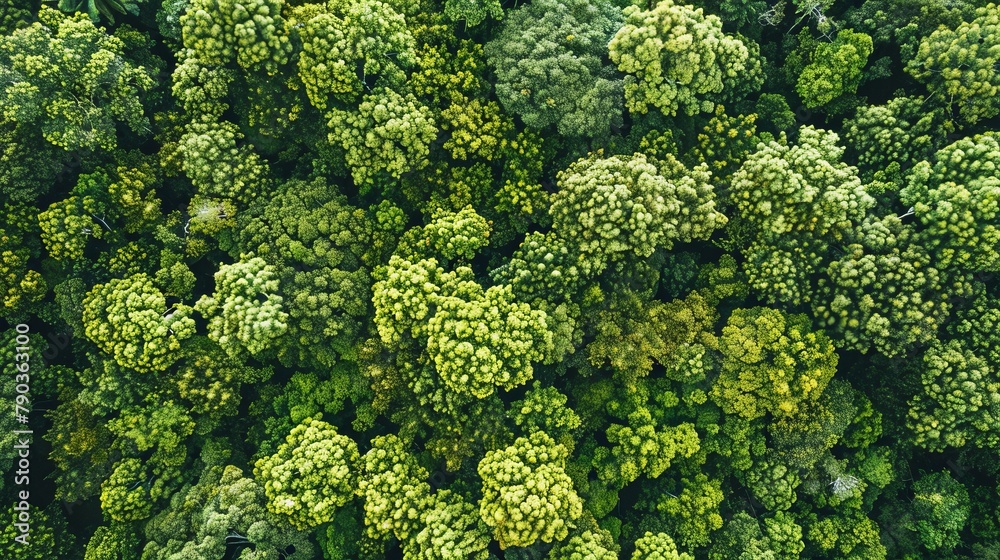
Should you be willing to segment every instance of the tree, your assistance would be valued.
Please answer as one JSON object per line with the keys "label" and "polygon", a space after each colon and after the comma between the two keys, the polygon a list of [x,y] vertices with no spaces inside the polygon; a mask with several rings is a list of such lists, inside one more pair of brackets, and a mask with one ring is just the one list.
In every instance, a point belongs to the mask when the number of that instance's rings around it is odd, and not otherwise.
{"label": "tree", "polygon": [[625,21],[608,45],[611,60],[627,75],[624,84],[626,105],[631,112],[641,114],[648,112],[650,106],[659,109],[668,117],[682,111],[688,115],[712,111],[715,105],[706,97],[732,87],[748,67],[750,54],[742,40],[723,33],[721,20],[717,16],[704,14],[702,9],[675,3],[671,0],[663,0],[647,11],[635,5],[624,8]]}
{"label": "tree", "polygon": [[48,414],[54,424],[43,437],[54,446],[49,458],[55,464],[56,496],[68,502],[73,502],[99,494],[102,481],[110,474],[113,461],[113,435],[99,416],[89,407],[77,399],[67,399]]}
{"label": "tree", "polygon": [[99,29],[83,14],[68,16],[44,6],[39,12],[39,21],[0,38],[0,65],[14,80],[5,80],[0,94],[3,101],[2,123],[18,123],[25,134],[40,134],[49,143],[71,152],[100,149],[111,150],[117,146],[116,133],[120,122],[136,133],[148,131],[148,122],[139,99],[139,93],[153,88],[154,82],[149,70],[128,60],[123,41]]}
{"label": "tree", "polygon": [[270,184],[268,166],[258,155],[246,146],[240,146],[237,141],[244,136],[235,124],[225,121],[218,122],[209,116],[202,116],[186,125],[183,134],[174,147],[175,152],[163,160],[164,165],[175,164],[189,177],[201,196],[246,204],[261,191],[266,191]]}
{"label": "tree", "polygon": [[611,4],[602,2],[596,4],[575,0],[543,0],[525,5],[510,12],[499,34],[487,44],[485,51],[489,63],[497,73],[496,96],[507,110],[520,116],[528,127],[541,130],[553,124],[561,135],[604,138],[608,135],[612,126],[622,125],[623,82],[614,76],[610,65],[605,64],[607,43],[621,24],[621,16]]}
{"label": "tree", "polygon": [[414,538],[417,545],[416,558],[431,560],[486,560],[489,555],[487,550],[490,540],[488,528],[480,517],[474,504],[468,502],[460,495],[447,490],[440,490],[433,496],[433,504],[426,513],[424,526]]}
{"label": "tree", "polygon": [[[390,260],[385,279],[374,286],[375,322],[383,342],[390,345],[415,345],[414,350],[426,349],[427,363],[432,364],[445,389],[458,395],[482,399],[492,395],[497,388],[508,390],[523,384],[531,378],[533,361],[541,360],[552,343],[552,333],[548,330],[545,313],[526,304],[515,302],[510,286],[500,285],[485,289],[473,280],[471,268],[460,267],[453,272],[444,272],[433,258],[412,263],[395,255]],[[426,386],[417,392],[427,392]]]}
{"label": "tree", "polygon": [[299,9],[297,16],[303,48],[298,60],[298,75],[313,106],[322,111],[338,102],[349,103],[378,85],[397,85],[406,80],[406,69],[417,64],[416,44],[407,24],[405,15],[399,12],[392,3],[375,0],[352,2],[341,0],[328,0],[325,5],[321,4]]}
{"label": "tree", "polygon": [[796,90],[807,107],[815,108],[824,106],[843,96],[856,93],[862,78],[862,71],[874,49],[871,37],[865,34],[848,29],[841,29],[833,42],[821,42],[810,55],[810,63],[803,68],[796,85]]}
{"label": "tree", "polygon": [[446,0],[444,6],[444,14],[450,19],[454,21],[464,20],[467,27],[476,27],[488,17],[497,20],[502,19],[503,15],[503,10],[499,0]]}
{"label": "tree", "polygon": [[928,349],[923,358],[924,368],[922,376],[923,392],[915,395],[910,404],[908,419],[917,445],[938,452],[946,447],[960,447],[970,444],[982,447],[997,448],[1000,443],[996,430],[1000,421],[1000,381],[994,369],[983,357],[977,356],[958,340],[952,340],[946,343],[938,343]]}
{"label": "tree", "polygon": [[[866,182],[885,174],[887,170],[894,162],[902,169],[907,169],[932,155],[934,145],[938,135],[940,115],[923,107],[919,98],[911,97],[895,97],[883,105],[860,105],[854,117],[845,122],[844,136],[850,152],[857,154],[857,163]],[[893,185],[900,189],[904,185]]]}
{"label": "tree", "polygon": [[415,543],[410,541],[422,530],[421,522],[427,511],[433,504],[429,485],[426,481],[428,473],[405,448],[405,444],[395,434],[379,436],[372,440],[372,447],[363,457],[363,473],[358,485],[358,493],[364,497],[364,522],[367,536],[374,539],[386,539],[392,535],[404,545],[404,549],[411,550]]}
{"label": "tree", "polygon": [[908,529],[917,533],[920,541],[927,550],[947,553],[960,543],[960,532],[966,525],[970,510],[969,495],[967,489],[953,478],[949,472],[942,471],[921,476],[913,485],[914,497],[912,504],[913,517],[907,524]]}
{"label": "tree", "polygon": [[260,199],[237,217],[234,236],[220,239],[220,245],[235,258],[248,250],[272,265],[279,282],[276,294],[281,296],[287,316],[287,330],[278,349],[278,357],[283,363],[316,364],[331,368],[356,339],[371,308],[371,280],[368,266],[382,260],[383,252],[379,246],[379,229],[369,213],[347,204],[347,199],[323,179],[309,181],[291,180],[279,185],[273,198]]}
{"label": "tree", "polygon": [[264,488],[268,501],[268,510],[276,514],[287,516],[291,524],[300,530],[320,525],[333,520],[336,509],[343,506],[353,498],[360,467],[360,456],[353,440],[338,433],[333,425],[311,418],[295,427],[275,454],[257,461],[254,470],[255,476]]}
{"label": "tree", "polygon": [[32,256],[29,248],[23,241],[23,236],[13,228],[9,231],[0,227],[0,300],[4,301],[0,312],[0,316],[13,317],[27,310],[30,305],[40,302],[44,298],[47,291],[47,286],[41,274],[37,271],[29,268],[29,260]]}
{"label": "tree", "polygon": [[408,230],[401,240],[396,254],[413,258],[435,257],[444,262],[460,260],[470,261],[480,249],[488,245],[491,228],[489,222],[477,213],[470,204],[457,212],[451,212],[443,208],[433,211],[429,224]]}
{"label": "tree", "polygon": [[385,172],[396,179],[405,173],[426,166],[431,143],[439,132],[429,108],[421,103],[412,93],[403,94],[380,85],[364,95],[356,110],[331,109],[327,115],[328,119],[329,141],[341,145],[356,185],[370,186],[378,173]]}
{"label": "tree", "polygon": [[191,0],[189,7],[180,18],[184,47],[193,50],[198,58],[208,64],[224,65],[234,60],[245,69],[263,68],[271,75],[275,74],[280,66],[286,62],[293,49],[281,11],[284,4],[282,0],[199,0]]}
{"label": "tree", "polygon": [[108,429],[117,436],[114,445],[124,457],[143,457],[141,469],[149,475],[149,480],[143,482],[151,486],[150,493],[153,498],[167,493],[180,477],[187,458],[187,438],[193,434],[195,423],[184,407],[173,402],[168,401],[159,406],[131,407],[122,410],[120,416],[108,422]]}
{"label": "tree", "polygon": [[613,446],[609,452],[602,447],[595,452],[594,461],[598,476],[611,486],[619,490],[634,481],[641,475],[656,479],[669,467],[674,459],[680,457],[690,457],[699,451],[700,443],[698,435],[691,423],[685,423],[672,427],[659,427],[654,421],[648,409],[641,407],[628,415],[628,425],[612,424],[607,431],[607,439]]}
{"label": "tree", "polygon": [[924,246],[917,234],[893,214],[880,220],[866,220],[856,233],[856,243],[849,244],[840,258],[829,263],[826,269],[827,279],[823,280],[813,301],[813,314],[821,325],[841,335],[843,346],[866,352],[872,347],[887,356],[899,355],[914,345],[933,341],[939,328],[947,318],[952,306],[946,291],[958,296],[967,293],[968,286],[959,280],[948,283],[949,277],[935,265],[935,258]]}
{"label": "tree", "polygon": [[617,549],[612,536],[605,531],[594,531],[586,530],[555,546],[549,553],[548,560],[579,560],[583,559],[594,560],[614,560],[618,558]]}
{"label": "tree", "polygon": [[690,554],[678,552],[676,545],[671,537],[665,533],[660,533],[654,534],[650,532],[646,532],[642,537],[635,541],[635,548],[630,560],[694,560]]}
{"label": "tree", "polygon": [[162,498],[164,489],[161,481],[155,481],[139,458],[125,458],[118,462],[108,479],[102,484],[100,497],[102,510],[112,521],[129,522],[146,519],[153,514],[154,501]]}
{"label": "tree", "polygon": [[283,309],[283,298],[275,293],[279,290],[279,282],[272,266],[259,257],[241,257],[241,261],[230,265],[222,265],[215,274],[216,290],[212,296],[205,295],[195,304],[195,309],[209,320],[209,338],[216,342],[233,358],[245,353],[260,354],[272,346],[273,340],[281,336],[287,328],[287,314]]}
{"label": "tree", "polygon": [[134,529],[129,524],[113,522],[111,524],[99,526],[88,541],[84,555],[84,560],[135,560],[139,558],[138,551],[140,540]]}
{"label": "tree", "polygon": [[[23,532],[16,526],[24,521],[18,517],[20,512],[15,509],[16,503],[13,503],[3,511],[5,522],[0,536],[3,540],[0,546],[0,552],[9,558],[23,558],[27,560],[44,560],[52,558],[60,558],[72,553],[75,537],[67,530],[67,523],[57,505],[44,508],[32,507],[30,511],[30,531]],[[14,538],[26,538],[23,544]]]}
{"label": "tree", "polygon": [[145,529],[147,540],[143,552],[143,558],[149,560],[172,560],[183,558],[198,560],[216,560],[227,554],[227,542],[239,543],[240,558],[251,560],[278,560],[283,553],[293,550],[304,557],[313,557],[317,552],[308,533],[297,531],[281,518],[267,511],[264,488],[252,478],[246,477],[240,469],[231,465],[216,465],[205,468],[196,484],[188,484],[173,495],[170,505],[147,523]]}
{"label": "tree", "polygon": [[58,6],[60,10],[70,13],[75,12],[87,12],[94,24],[98,24],[102,16],[107,19],[109,23],[113,25],[115,21],[114,13],[137,15],[139,11],[139,4],[145,0],[60,0]]}
{"label": "tree", "polygon": [[996,4],[991,3],[975,9],[975,17],[971,22],[963,21],[956,27],[941,27],[922,37],[914,55],[906,64],[906,72],[927,85],[930,95],[936,102],[955,114],[960,126],[971,125],[1000,114],[1000,105],[997,101],[997,95],[1000,90],[1000,73],[997,69],[997,64],[1000,59],[1000,19]]}
{"label": "tree", "polygon": [[807,126],[800,129],[797,143],[791,146],[784,137],[760,146],[733,176],[731,198],[735,200],[740,217],[754,225],[761,239],[773,239],[790,234],[808,233],[814,238],[842,239],[850,233],[852,227],[863,219],[867,210],[874,205],[874,200],[864,190],[856,169],[840,161],[845,149],[837,145],[839,137],[836,133]]}
{"label": "tree", "polygon": [[530,546],[539,541],[547,543],[566,539],[575,520],[582,516],[582,502],[573,487],[573,483],[564,470],[568,452],[543,432],[535,432],[526,438],[519,438],[508,448],[488,452],[479,464],[478,471],[483,483],[483,496],[480,506],[480,514],[484,522],[493,529],[494,538],[500,543],[501,548]]}
{"label": "tree", "polygon": [[916,217],[923,227],[920,237],[921,244],[934,254],[939,268],[975,271],[1000,271],[1000,227],[995,224],[1000,211],[1000,181],[995,170],[1000,168],[1000,143],[994,135],[982,135],[960,140],[936,152],[933,163],[926,161],[919,162],[910,173],[908,184],[899,194],[903,204],[912,206]]}
{"label": "tree", "polygon": [[675,241],[688,241],[707,238],[712,231],[726,223],[726,218],[715,210],[711,176],[705,165],[689,170],[671,157],[662,165],[656,166],[639,153],[630,157],[614,156],[602,159],[599,153],[575,163],[559,174],[559,190],[553,197],[550,211],[553,221],[553,229],[559,236],[572,241],[583,255],[600,260],[620,258],[628,253],[647,258],[658,248],[670,249]]}
{"label": "tree", "polygon": [[705,546],[711,542],[710,533],[722,527],[723,521],[718,509],[724,498],[721,488],[721,482],[717,480],[712,481],[704,474],[699,474],[692,478],[681,478],[682,490],[677,496],[667,496],[657,505],[657,509],[668,515],[668,525],[673,528],[673,533],[678,535],[678,543],[689,549]]}
{"label": "tree", "polygon": [[609,362],[613,370],[629,379],[645,376],[652,370],[654,362],[664,367],[668,376],[685,381],[695,381],[704,376],[708,368],[708,351],[717,346],[717,339],[711,332],[716,318],[713,310],[699,292],[692,292],[687,298],[666,303],[658,301],[645,302],[631,291],[613,295],[607,308],[597,313],[594,323],[595,338],[587,347],[591,365],[599,366]]}
{"label": "tree", "polygon": [[768,414],[782,416],[794,414],[802,403],[817,400],[836,370],[838,359],[831,341],[824,333],[811,331],[808,319],[804,315],[790,316],[778,310],[760,307],[751,309],[738,309],[733,312],[719,339],[719,347],[723,357],[722,369],[709,394],[727,414],[738,414],[748,419],[754,419]]}
{"label": "tree", "polygon": [[151,278],[145,274],[137,274],[123,279],[114,279],[107,283],[94,286],[83,300],[84,334],[102,350],[112,356],[118,365],[144,373],[148,373],[167,370],[177,359],[181,343],[195,333],[195,322],[190,316],[192,308],[181,303],[168,308],[163,294],[155,287]]}

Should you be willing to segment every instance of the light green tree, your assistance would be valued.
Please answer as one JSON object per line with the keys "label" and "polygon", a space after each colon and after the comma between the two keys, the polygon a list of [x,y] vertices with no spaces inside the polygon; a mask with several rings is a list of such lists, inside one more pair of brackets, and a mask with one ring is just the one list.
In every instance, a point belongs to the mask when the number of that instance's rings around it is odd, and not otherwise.
{"label": "light green tree", "polygon": [[673,539],[667,533],[656,533],[646,532],[643,536],[636,540],[634,544],[635,548],[630,560],[693,560],[694,557],[687,553],[679,552]]}
{"label": "light green tree", "polygon": [[675,242],[706,238],[716,229],[726,223],[726,218],[715,209],[711,174],[704,164],[689,170],[672,158],[657,166],[642,155],[602,157],[597,154],[576,162],[559,174],[559,191],[552,197],[551,214],[555,233],[571,242],[585,255],[602,260],[622,258],[626,252],[646,258],[658,248],[670,249]]}
{"label": "light green tree", "polygon": [[299,22],[302,51],[298,59],[298,75],[313,106],[324,111],[331,105],[331,100],[350,103],[377,85],[399,85],[406,80],[406,69],[417,64],[416,45],[404,15],[397,10],[393,3],[376,0],[355,1],[329,0],[324,4],[308,4],[294,11]]}
{"label": "light green tree", "polygon": [[787,315],[779,310],[759,307],[751,309],[737,309],[732,313],[718,342],[723,358],[721,371],[710,392],[711,397],[727,414],[738,414],[750,420],[769,414],[777,416],[795,414],[801,403],[817,400],[836,370],[838,358],[831,341],[822,331],[812,331],[805,315]]}
{"label": "light green tree", "polygon": [[353,498],[360,469],[360,456],[355,442],[346,436],[339,434],[334,426],[311,417],[295,427],[275,454],[256,461],[253,474],[263,487],[268,499],[268,510],[276,514],[286,516],[292,525],[301,530],[332,521],[337,508],[342,507]]}
{"label": "light green tree", "polygon": [[917,164],[909,175],[908,185],[900,192],[901,201],[913,208],[914,214],[923,227],[919,243],[935,256],[935,265],[941,269],[954,268],[965,271],[1000,271],[1000,226],[996,223],[1000,212],[1000,180],[996,171],[1000,168],[1000,142],[995,135],[986,134],[960,140],[938,151],[933,162],[923,161]]}
{"label": "light green tree", "polygon": [[479,515],[475,505],[467,501],[460,495],[447,490],[441,490],[433,495],[433,504],[426,512],[422,528],[414,537],[417,547],[415,558],[426,560],[486,560],[489,555],[487,548],[491,540],[488,528]]}
{"label": "light green tree", "polygon": [[125,45],[120,39],[96,27],[84,13],[68,16],[46,6],[39,11],[39,21],[0,38],[0,67],[13,79],[5,79],[0,89],[0,122],[30,126],[34,134],[40,133],[49,143],[69,151],[116,148],[118,124],[123,124],[136,133],[148,132],[148,122],[139,99],[139,93],[151,89],[155,83],[149,70],[126,59]]}
{"label": "light green tree", "polygon": [[1000,61],[1000,11],[995,3],[991,3],[975,9],[975,18],[971,21],[963,21],[956,27],[941,27],[922,37],[913,58],[907,62],[906,71],[916,79],[926,84],[929,92],[936,102],[956,114],[959,125],[971,125],[1000,114],[1000,103],[997,98],[1000,91],[1000,70],[996,67]]}
{"label": "light green tree", "polygon": [[283,309],[283,299],[278,295],[279,281],[272,266],[259,257],[248,256],[231,265],[222,265],[215,274],[216,287],[213,295],[205,295],[195,304],[195,309],[209,320],[209,338],[216,342],[231,356],[235,357],[247,352],[254,355],[262,353],[274,344],[274,340],[282,335],[287,328],[287,314]]}
{"label": "light green tree", "polygon": [[674,116],[680,111],[689,115],[712,111],[715,105],[707,97],[732,87],[737,80],[746,79],[744,72],[748,69],[750,53],[742,41],[723,32],[721,19],[714,15],[706,15],[702,9],[668,0],[661,0],[648,10],[632,4],[624,9],[625,22],[608,44],[611,59],[621,71],[627,74],[624,85],[626,105],[631,112],[640,114],[648,112],[651,107],[659,109],[667,116]]}
{"label": "light green tree", "polygon": [[871,37],[865,34],[848,29],[841,29],[833,42],[820,42],[810,56],[810,62],[802,71],[796,84],[796,90],[807,107],[814,108],[821,107],[844,95],[856,93],[862,78],[862,71],[874,49]]}
{"label": "light green tree", "polygon": [[144,373],[163,371],[170,367],[178,358],[182,342],[195,333],[195,321],[190,317],[192,308],[181,304],[168,308],[165,297],[155,286],[151,278],[145,274],[137,274],[123,279],[114,279],[107,283],[94,286],[83,300],[83,312],[84,334],[102,350],[112,356],[120,366]]}
{"label": "light green tree", "polygon": [[283,0],[191,0],[187,10],[180,17],[184,46],[194,51],[198,59],[208,64],[224,65],[234,60],[245,69],[264,68],[271,76],[287,61],[292,51],[292,46],[282,13]]}
{"label": "light green tree", "polygon": [[363,473],[358,485],[358,492],[364,499],[364,522],[366,534],[373,539],[386,539],[393,535],[403,544],[405,550],[412,551],[416,543],[411,540],[423,529],[421,522],[433,502],[430,492],[430,485],[426,482],[428,473],[407,450],[403,441],[395,434],[378,436],[372,440],[372,447],[363,457]]}
{"label": "light green tree", "polygon": [[723,526],[723,520],[719,512],[719,507],[724,498],[720,480],[711,480],[702,472],[691,478],[681,478],[681,492],[676,496],[667,496],[657,504],[657,509],[667,514],[667,523],[681,545],[689,549],[706,546],[711,542],[710,534]]}
{"label": "light green tree", "polygon": [[483,483],[480,514],[484,522],[493,529],[494,537],[502,548],[531,546],[539,541],[547,543],[565,539],[575,522],[582,514],[583,504],[565,470],[568,451],[543,432],[535,432],[526,438],[519,438],[508,448],[488,452],[479,464],[478,471]]}
{"label": "light green tree", "polygon": [[431,142],[436,138],[438,130],[430,109],[424,105],[411,93],[402,94],[380,85],[363,96],[356,110],[331,109],[327,115],[330,142],[340,144],[344,150],[347,163],[350,167],[355,183],[369,186],[379,172],[385,172],[396,179],[408,171],[419,169],[427,165]]}

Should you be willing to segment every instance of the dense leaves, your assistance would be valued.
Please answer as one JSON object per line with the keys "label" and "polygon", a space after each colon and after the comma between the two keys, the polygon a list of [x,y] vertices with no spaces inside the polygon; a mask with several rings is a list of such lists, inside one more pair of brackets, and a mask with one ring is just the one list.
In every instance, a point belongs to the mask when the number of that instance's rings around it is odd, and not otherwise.
{"label": "dense leaves", "polygon": [[112,560],[697,560],[987,560],[1000,557],[1000,128],[1000,10],[993,0],[530,0],[51,0],[0,0],[0,382],[7,411],[0,419],[1,558]]}

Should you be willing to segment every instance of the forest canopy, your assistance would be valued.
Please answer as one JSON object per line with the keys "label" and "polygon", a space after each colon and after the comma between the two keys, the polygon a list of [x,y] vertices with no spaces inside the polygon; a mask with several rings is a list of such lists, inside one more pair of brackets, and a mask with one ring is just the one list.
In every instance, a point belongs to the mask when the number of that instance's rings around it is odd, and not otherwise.
{"label": "forest canopy", "polygon": [[0,558],[24,560],[793,560],[984,560],[1000,558],[1000,5],[985,0],[0,0],[0,364],[6,413],[0,419]]}

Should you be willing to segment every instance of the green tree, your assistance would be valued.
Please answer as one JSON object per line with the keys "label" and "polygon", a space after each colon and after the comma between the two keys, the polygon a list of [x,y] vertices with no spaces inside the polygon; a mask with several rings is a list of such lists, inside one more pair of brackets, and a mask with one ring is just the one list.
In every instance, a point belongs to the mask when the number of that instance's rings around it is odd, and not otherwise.
{"label": "green tree", "polygon": [[331,100],[349,103],[354,101],[365,92],[371,92],[376,85],[397,85],[405,81],[407,68],[414,67],[417,61],[415,40],[407,26],[406,16],[395,9],[394,3],[375,0],[355,2],[340,0],[329,0],[324,4],[305,5],[296,12],[303,48],[298,60],[298,75],[313,106],[320,110],[326,110],[331,105]]}
{"label": "green tree", "polygon": [[496,96],[507,110],[520,116],[528,128],[543,129],[554,124],[560,134],[567,136],[606,137],[613,126],[622,125],[623,85],[606,62],[607,44],[622,22],[621,13],[610,4],[601,1],[597,4],[576,0],[541,0],[518,8],[510,12],[500,32],[485,48],[487,59],[497,74]]}
{"label": "green tree", "polygon": [[241,356],[245,351],[255,355],[262,353],[274,344],[274,340],[282,335],[287,328],[287,314],[283,309],[283,298],[276,293],[279,288],[279,281],[272,266],[259,257],[249,256],[232,265],[222,265],[215,274],[216,286],[214,294],[202,296],[196,304],[195,309],[209,320],[209,338],[216,342],[232,357]]}
{"label": "green tree", "polygon": [[802,71],[796,84],[796,90],[808,108],[822,107],[845,95],[856,93],[862,78],[862,71],[874,49],[871,37],[865,34],[848,29],[841,29],[833,42],[821,42],[810,55],[810,62]]}
{"label": "green tree", "polygon": [[906,72],[927,85],[928,93],[939,104],[956,114],[959,125],[971,125],[1000,114],[1000,104],[997,100],[997,95],[1000,90],[1000,70],[996,69],[1000,57],[1000,15],[996,4],[991,3],[975,9],[975,18],[971,21],[963,21],[956,27],[941,27],[922,37],[914,55],[907,63]]}
{"label": "green tree", "polygon": [[255,476],[262,485],[268,498],[268,509],[275,514],[287,516],[291,524],[299,529],[314,527],[333,520],[336,509],[343,506],[353,498],[360,467],[360,456],[353,440],[338,433],[335,427],[325,422],[311,418],[295,427],[274,455],[258,460],[254,469]]}
{"label": "green tree", "polygon": [[575,522],[582,514],[582,502],[573,487],[573,483],[564,470],[568,452],[543,432],[534,432],[527,438],[519,438],[509,447],[488,452],[479,464],[478,471],[483,482],[480,514],[484,522],[493,529],[494,538],[500,543],[501,548],[530,546],[539,541],[547,543],[565,539]]}
{"label": "green tree", "polygon": [[946,554],[960,543],[960,533],[968,521],[970,510],[969,494],[966,488],[946,471],[923,475],[913,485],[914,497],[911,505],[913,516],[906,524],[906,528],[916,533],[922,545],[929,551],[939,551]]}
{"label": "green tree", "polygon": [[650,532],[646,532],[642,537],[636,540],[634,544],[635,548],[630,560],[693,560],[694,557],[686,553],[679,552],[673,539],[667,533],[660,533],[654,534]]}
{"label": "green tree", "polygon": [[682,489],[677,496],[668,496],[659,502],[657,509],[667,514],[668,524],[678,537],[678,541],[682,546],[691,549],[708,545],[711,541],[710,534],[723,526],[723,520],[718,510],[724,498],[721,488],[721,482],[717,480],[709,480],[705,474],[698,474],[691,478],[681,478]]}
{"label": "green tree", "polygon": [[977,356],[956,339],[945,343],[938,343],[930,347],[923,356],[924,367],[922,378],[923,391],[914,396],[910,404],[908,419],[917,445],[938,452],[946,447],[960,447],[970,444],[982,447],[997,448],[1000,444],[997,429],[1000,422],[1000,381],[994,369],[983,357]]}
{"label": "green tree", "polygon": [[438,129],[429,108],[421,103],[412,93],[403,94],[380,85],[364,95],[356,110],[331,109],[328,114],[329,141],[340,145],[345,152],[345,158],[356,184],[369,187],[379,172],[385,172],[396,179],[407,172],[422,168],[427,165],[431,142],[437,137]]}
{"label": "green tree", "polygon": [[908,185],[900,192],[901,202],[913,207],[914,214],[923,227],[920,237],[920,243],[936,256],[936,266],[941,269],[955,268],[966,271],[1000,271],[1000,228],[995,221],[1000,214],[1000,181],[995,170],[1000,168],[1000,143],[994,135],[981,135],[960,140],[938,151],[933,162],[923,161],[917,164],[909,175]]}
{"label": "green tree", "polygon": [[406,551],[416,544],[410,541],[422,530],[421,522],[430,507],[434,506],[430,492],[430,486],[426,481],[428,473],[406,449],[404,442],[395,435],[391,434],[386,436],[378,436],[372,440],[372,448],[364,455],[362,475],[358,485],[358,492],[364,499],[364,522],[367,536],[376,539],[386,539],[393,535],[403,544]]}
{"label": "green tree", "polygon": [[714,15],[706,15],[702,9],[675,3],[671,0],[662,0],[649,10],[634,5],[624,8],[625,21],[608,45],[611,60],[627,75],[624,84],[626,105],[631,112],[641,114],[648,112],[650,106],[660,109],[667,116],[674,116],[680,111],[688,115],[712,111],[715,105],[707,97],[733,87],[735,82],[746,77],[743,73],[749,68],[750,53],[742,41],[723,32],[721,19]]}
{"label": "green tree", "polygon": [[[31,507],[29,529],[26,533],[22,531],[16,525],[23,522],[15,508],[16,503],[12,503],[3,512],[5,523],[0,535],[3,540],[0,546],[0,553],[10,558],[23,558],[27,560],[42,560],[65,557],[73,553],[75,538],[68,530],[66,521],[57,504],[44,508]],[[15,541],[15,538],[26,538],[25,542]]]}
{"label": "green tree", "polygon": [[548,329],[544,312],[515,301],[510,286],[500,285],[485,289],[473,280],[471,268],[460,267],[453,272],[444,272],[433,258],[412,263],[394,255],[390,261],[385,278],[374,286],[375,322],[383,342],[390,345],[415,345],[414,350],[426,349],[428,364],[432,364],[444,387],[456,394],[482,399],[492,395],[497,388],[510,390],[529,381],[533,371],[531,362],[541,360],[552,343],[552,334]]}
{"label": "green tree", "polygon": [[721,371],[711,390],[711,396],[724,412],[752,419],[769,414],[780,416],[794,414],[802,403],[817,400],[836,370],[838,359],[831,341],[823,332],[812,331],[805,315],[791,316],[774,309],[759,307],[751,309],[736,309],[722,331],[719,343],[723,358]]}
{"label": "green tree", "polygon": [[70,152],[101,149],[110,150],[117,146],[117,130],[120,122],[136,133],[148,131],[148,122],[139,99],[139,94],[155,86],[150,70],[127,59],[124,42],[96,27],[85,14],[68,16],[44,6],[39,13],[40,21],[0,38],[0,68],[14,79],[5,79],[0,95],[4,106],[0,117],[4,123],[18,123],[24,133],[39,134],[48,142]]}
{"label": "green tree", "polygon": [[714,196],[710,173],[704,164],[689,170],[672,158],[658,166],[639,154],[630,157],[614,156],[604,159],[598,154],[578,161],[559,174],[559,190],[553,197],[550,211],[553,221],[553,230],[560,236],[573,242],[583,254],[600,260],[620,258],[628,252],[646,258],[658,248],[670,249],[675,241],[688,241],[707,238],[712,231],[726,223],[726,218],[714,209]]}
{"label": "green tree", "polygon": [[38,271],[29,268],[29,261],[32,255],[30,249],[23,241],[23,236],[13,228],[9,231],[0,227],[0,299],[3,303],[0,314],[5,317],[13,317],[26,311],[30,306],[39,302],[44,298],[47,291],[46,282]]}
{"label": "green tree", "polygon": [[444,7],[444,14],[450,19],[454,21],[464,20],[467,27],[476,27],[488,17],[497,20],[501,19],[504,15],[500,0],[445,0]]}
{"label": "green tree", "polygon": [[612,536],[605,531],[592,531],[588,530],[576,535],[552,548],[547,557],[548,560],[579,560],[583,559],[594,560],[614,560],[618,558],[616,545]]}
{"label": "green tree", "polygon": [[433,497],[434,504],[427,510],[423,528],[414,536],[417,546],[416,558],[431,560],[486,560],[489,555],[487,548],[490,542],[490,536],[488,528],[479,515],[475,505],[466,501],[461,495],[455,494],[448,490],[440,490]]}
{"label": "green tree", "polygon": [[84,334],[102,350],[112,356],[118,365],[144,373],[148,373],[166,370],[177,360],[182,341],[192,336],[195,331],[195,324],[191,316],[192,307],[178,304],[168,308],[165,297],[155,286],[147,274],[137,274],[123,279],[114,279],[107,283],[94,286],[83,300],[83,321],[85,328]]}
{"label": "green tree", "polygon": [[182,29],[184,46],[196,53],[197,58],[209,64],[224,65],[235,60],[244,69],[264,68],[270,74],[275,74],[280,66],[286,62],[293,49],[281,11],[284,4],[283,0],[247,0],[240,2],[233,0],[191,0],[188,8],[179,20]]}

